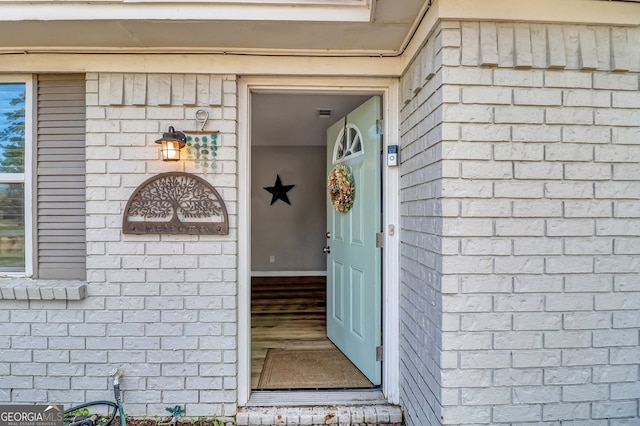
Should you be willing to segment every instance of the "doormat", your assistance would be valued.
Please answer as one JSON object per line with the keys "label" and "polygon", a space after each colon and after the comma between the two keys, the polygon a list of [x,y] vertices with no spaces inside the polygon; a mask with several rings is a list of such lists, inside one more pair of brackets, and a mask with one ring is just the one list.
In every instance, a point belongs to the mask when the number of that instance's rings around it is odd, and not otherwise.
{"label": "doormat", "polygon": [[371,382],[337,349],[299,350],[269,349],[258,384],[258,389],[316,389],[339,388],[368,388],[373,386]]}

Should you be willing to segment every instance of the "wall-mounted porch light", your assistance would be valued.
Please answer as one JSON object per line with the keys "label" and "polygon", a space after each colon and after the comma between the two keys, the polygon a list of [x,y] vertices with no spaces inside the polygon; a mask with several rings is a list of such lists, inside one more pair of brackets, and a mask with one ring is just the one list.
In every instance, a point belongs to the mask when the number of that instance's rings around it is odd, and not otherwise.
{"label": "wall-mounted porch light", "polygon": [[176,161],[180,160],[180,151],[186,144],[186,137],[184,133],[179,131],[175,131],[174,127],[170,126],[167,133],[163,133],[162,138],[155,141],[155,143],[161,144],[162,161]]}

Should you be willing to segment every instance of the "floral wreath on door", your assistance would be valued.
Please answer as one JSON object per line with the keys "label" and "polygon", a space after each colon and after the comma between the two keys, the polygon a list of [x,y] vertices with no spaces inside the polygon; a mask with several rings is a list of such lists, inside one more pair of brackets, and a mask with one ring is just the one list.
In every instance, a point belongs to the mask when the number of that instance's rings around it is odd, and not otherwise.
{"label": "floral wreath on door", "polygon": [[344,164],[339,164],[334,167],[329,174],[328,181],[328,195],[334,207],[338,212],[345,213],[349,212],[353,206],[355,198],[355,186],[353,177],[349,169]]}

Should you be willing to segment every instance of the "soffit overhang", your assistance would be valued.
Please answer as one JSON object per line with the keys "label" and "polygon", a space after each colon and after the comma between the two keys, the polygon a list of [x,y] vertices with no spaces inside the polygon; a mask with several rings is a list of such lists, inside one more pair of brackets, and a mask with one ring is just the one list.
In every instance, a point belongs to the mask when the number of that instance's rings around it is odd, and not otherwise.
{"label": "soffit overhang", "polygon": [[428,6],[429,0],[268,0],[264,1],[242,0],[231,1],[209,0],[192,0],[188,2],[154,0],[100,1],[85,2],[69,1],[42,1],[0,0],[0,52],[72,52],[195,53],[277,54],[308,55],[396,55],[403,50]]}
{"label": "soffit overhang", "polygon": [[424,43],[438,26],[449,21],[540,22],[563,24],[624,26],[640,27],[640,0],[619,1],[597,0],[539,0],[533,3],[528,0],[434,0],[430,3],[422,0],[406,0],[412,8],[397,10],[393,6],[405,0],[378,0],[370,11],[373,15],[372,21],[261,21],[226,21],[201,19],[175,21],[167,20],[104,19],[82,20],[23,20],[1,13],[8,2],[0,0],[0,72],[89,72],[93,71],[132,72],[212,72],[246,75],[300,75],[397,77],[405,72]]}

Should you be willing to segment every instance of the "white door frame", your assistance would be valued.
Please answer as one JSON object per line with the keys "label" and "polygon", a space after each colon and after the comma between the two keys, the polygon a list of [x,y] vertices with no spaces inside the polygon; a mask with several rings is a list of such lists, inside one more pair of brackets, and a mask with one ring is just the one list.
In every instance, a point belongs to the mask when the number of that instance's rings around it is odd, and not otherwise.
{"label": "white door frame", "polygon": [[[250,191],[251,173],[251,94],[255,92],[268,93],[362,93],[381,94],[383,98],[384,133],[383,150],[389,145],[399,145],[399,106],[398,79],[385,78],[277,77],[240,77],[238,84],[238,248],[238,402],[239,406],[245,406],[249,400],[251,389],[251,337],[250,332],[251,308],[250,284],[251,272],[251,195]],[[400,304],[399,281],[400,277],[399,256],[400,241],[399,234],[400,217],[399,176],[398,167],[388,167],[383,157],[382,168],[384,249],[382,258],[383,356],[382,389],[385,398],[391,403],[398,404],[400,369],[399,356]]]}

